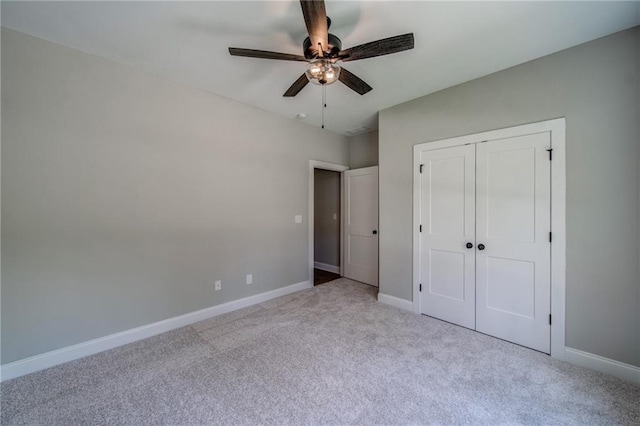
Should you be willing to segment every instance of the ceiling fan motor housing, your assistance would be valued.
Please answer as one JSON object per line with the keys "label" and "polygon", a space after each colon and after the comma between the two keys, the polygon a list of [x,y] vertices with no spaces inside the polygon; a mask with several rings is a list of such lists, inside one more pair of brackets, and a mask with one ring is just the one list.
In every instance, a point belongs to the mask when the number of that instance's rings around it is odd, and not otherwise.
{"label": "ceiling fan motor housing", "polygon": [[319,54],[317,46],[312,46],[310,38],[308,37],[304,40],[303,45],[303,49],[305,58],[310,59],[314,59],[322,57],[328,58],[336,58],[342,49],[342,45],[341,40],[335,35],[328,33],[328,43],[327,50],[323,51],[322,56]]}

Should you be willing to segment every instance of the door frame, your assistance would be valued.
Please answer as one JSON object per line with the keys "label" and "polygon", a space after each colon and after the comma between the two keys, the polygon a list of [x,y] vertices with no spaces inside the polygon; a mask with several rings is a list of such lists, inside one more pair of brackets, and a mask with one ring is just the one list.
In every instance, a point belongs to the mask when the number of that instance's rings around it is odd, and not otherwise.
{"label": "door frame", "polygon": [[551,313],[552,317],[551,334],[551,357],[564,360],[565,354],[565,313],[566,291],[566,122],[564,117],[555,119],[440,140],[416,144],[413,148],[413,257],[413,312],[421,314],[421,304],[419,292],[420,262],[420,240],[419,236],[420,216],[420,152],[482,142],[491,140],[508,138],[530,134],[549,132],[552,150],[551,173],[551,226],[553,234],[553,240],[551,244]]}
{"label": "door frame", "polygon": [[344,270],[344,243],[343,238],[344,222],[344,216],[343,212],[344,208],[344,177],[342,172],[349,170],[349,166],[314,160],[309,160],[309,176],[308,221],[309,225],[308,232],[308,251],[309,255],[308,264],[308,274],[310,283],[313,285],[314,277],[314,197],[315,188],[314,181],[314,170],[319,169],[340,172],[340,231],[339,235],[340,241],[340,275],[343,276]]}

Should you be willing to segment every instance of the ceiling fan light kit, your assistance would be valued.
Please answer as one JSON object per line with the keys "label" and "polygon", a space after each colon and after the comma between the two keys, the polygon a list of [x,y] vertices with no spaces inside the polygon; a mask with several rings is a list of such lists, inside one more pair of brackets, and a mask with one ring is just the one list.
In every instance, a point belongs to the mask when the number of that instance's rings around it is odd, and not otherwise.
{"label": "ceiling fan light kit", "polygon": [[305,74],[309,81],[317,85],[330,85],[339,79],[341,68],[330,61],[325,59],[316,59],[311,62],[308,69]]}

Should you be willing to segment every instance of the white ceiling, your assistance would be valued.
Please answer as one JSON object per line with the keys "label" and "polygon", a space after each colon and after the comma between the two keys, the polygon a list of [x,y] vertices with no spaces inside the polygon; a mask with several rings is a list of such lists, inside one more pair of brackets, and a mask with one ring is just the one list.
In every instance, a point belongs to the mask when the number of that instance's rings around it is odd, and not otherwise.
{"label": "white ceiling", "polygon": [[[299,1],[146,2],[2,2],[1,18],[3,26],[100,56],[267,110],[293,118],[299,113],[306,113],[308,124],[319,126],[321,114],[321,87],[309,84],[295,98],[285,98],[281,95],[304,72],[305,63],[234,57],[228,54],[228,46],[302,54],[302,42],[306,34]],[[343,134],[358,128],[377,129],[377,112],[391,106],[640,24],[640,2],[506,2],[346,1],[326,0],[326,9],[333,22],[330,32],[342,39],[343,48],[408,32],[415,34],[415,49],[393,55],[346,63],[345,67],[371,85],[374,90],[362,97],[339,83],[327,87],[326,129]]]}

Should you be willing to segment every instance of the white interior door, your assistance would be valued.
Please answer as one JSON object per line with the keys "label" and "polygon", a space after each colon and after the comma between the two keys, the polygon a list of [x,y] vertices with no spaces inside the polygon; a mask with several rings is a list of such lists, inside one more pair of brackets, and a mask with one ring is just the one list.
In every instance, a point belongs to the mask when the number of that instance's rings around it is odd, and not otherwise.
{"label": "white interior door", "polygon": [[550,163],[547,150],[550,146],[550,133],[528,135],[477,144],[476,181],[476,239],[477,243],[476,260],[476,330],[547,353],[550,352],[550,210]]}
{"label": "white interior door", "polygon": [[344,172],[345,222],[345,245],[344,276],[351,279],[378,287],[378,166],[349,170]]}
{"label": "white interior door", "polygon": [[[421,218],[420,245],[421,249],[421,305],[422,313],[475,330],[475,251],[473,247],[475,237],[475,147],[470,145],[451,148],[421,152],[421,162],[424,167],[420,176]],[[467,243],[473,246],[468,249]]]}

